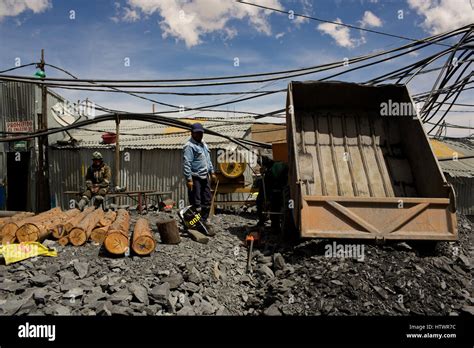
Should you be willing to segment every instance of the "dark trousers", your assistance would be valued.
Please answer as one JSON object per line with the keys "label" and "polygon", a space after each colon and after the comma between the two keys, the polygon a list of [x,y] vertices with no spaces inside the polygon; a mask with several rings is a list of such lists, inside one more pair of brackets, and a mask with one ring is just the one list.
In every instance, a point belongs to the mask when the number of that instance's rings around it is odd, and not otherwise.
{"label": "dark trousers", "polygon": [[208,178],[202,179],[198,177],[192,177],[193,183],[193,189],[188,191],[189,202],[197,212],[200,212],[203,222],[207,220],[209,216],[211,202],[212,198],[211,191],[210,182]]}
{"label": "dark trousers", "polygon": [[104,197],[108,191],[107,188],[100,188],[97,193],[92,192],[92,190],[91,189],[87,189],[83,194],[83,196],[86,196],[89,200],[93,197],[97,195],[103,196]]}

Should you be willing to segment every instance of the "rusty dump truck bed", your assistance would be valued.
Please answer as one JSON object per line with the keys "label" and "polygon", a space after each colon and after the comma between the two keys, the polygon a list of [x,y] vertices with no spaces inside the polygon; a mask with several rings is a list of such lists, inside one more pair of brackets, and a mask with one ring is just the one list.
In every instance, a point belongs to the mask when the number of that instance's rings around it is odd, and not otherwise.
{"label": "rusty dump truck bed", "polygon": [[[302,237],[411,240],[456,240],[457,234],[454,194],[441,171],[416,112],[410,116],[381,116],[388,111],[393,114],[414,107],[406,87],[397,85],[369,86],[339,82],[291,82],[288,87],[287,102],[287,132],[289,159],[289,179],[291,196],[294,201],[293,217]],[[403,106],[396,111],[394,105]]]}

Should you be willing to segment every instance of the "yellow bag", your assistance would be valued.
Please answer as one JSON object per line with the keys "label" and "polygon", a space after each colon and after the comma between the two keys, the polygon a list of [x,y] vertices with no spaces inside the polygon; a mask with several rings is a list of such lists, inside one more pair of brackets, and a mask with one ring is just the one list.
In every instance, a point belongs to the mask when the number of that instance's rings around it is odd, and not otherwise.
{"label": "yellow bag", "polygon": [[46,256],[57,257],[57,253],[56,249],[50,249],[38,242],[24,242],[18,243],[4,245],[0,246],[0,254],[3,254],[3,256],[7,265],[16,262],[20,261],[37,256],[42,255]]}

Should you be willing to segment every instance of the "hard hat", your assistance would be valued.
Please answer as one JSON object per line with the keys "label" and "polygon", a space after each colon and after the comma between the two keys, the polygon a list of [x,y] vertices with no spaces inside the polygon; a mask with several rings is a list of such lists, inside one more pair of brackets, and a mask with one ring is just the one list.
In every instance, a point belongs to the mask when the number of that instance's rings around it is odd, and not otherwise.
{"label": "hard hat", "polygon": [[92,158],[94,160],[102,160],[103,158],[102,154],[99,152],[97,151],[93,153]]}

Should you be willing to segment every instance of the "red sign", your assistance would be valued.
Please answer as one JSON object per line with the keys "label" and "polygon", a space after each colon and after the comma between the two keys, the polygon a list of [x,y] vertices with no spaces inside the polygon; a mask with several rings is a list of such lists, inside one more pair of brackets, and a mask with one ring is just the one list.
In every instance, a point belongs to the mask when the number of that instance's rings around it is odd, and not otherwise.
{"label": "red sign", "polygon": [[32,119],[27,121],[18,121],[6,122],[6,132],[15,132],[13,133],[20,132],[33,132],[33,123]]}

